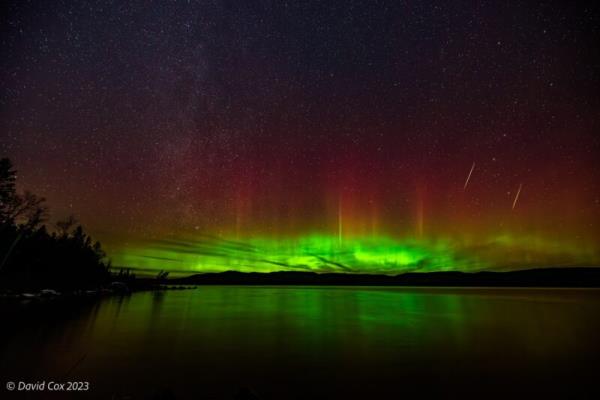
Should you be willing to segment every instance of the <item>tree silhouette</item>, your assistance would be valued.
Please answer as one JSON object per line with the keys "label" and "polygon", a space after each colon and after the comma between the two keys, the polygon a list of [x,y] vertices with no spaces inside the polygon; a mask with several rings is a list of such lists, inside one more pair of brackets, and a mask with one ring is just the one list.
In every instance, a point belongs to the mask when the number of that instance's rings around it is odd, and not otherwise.
{"label": "tree silhouette", "polygon": [[9,219],[9,209],[16,194],[16,172],[13,168],[11,161],[7,158],[2,158],[0,161],[0,223],[5,224]]}
{"label": "tree silhouette", "polygon": [[55,223],[55,225],[57,229],[57,234],[61,237],[67,237],[74,226],[76,226],[78,221],[77,220],[73,215],[71,215],[64,220],[60,220]]}
{"label": "tree silhouette", "polygon": [[45,288],[68,289],[78,289],[96,287],[107,282],[110,277],[108,262],[99,242],[94,242],[85,232],[73,216],[56,223],[56,232],[49,233],[44,223],[48,220],[49,214],[45,203],[45,199],[27,191],[20,195],[16,190],[17,173],[9,159],[3,157],[0,161],[0,286],[9,289],[38,289]]}

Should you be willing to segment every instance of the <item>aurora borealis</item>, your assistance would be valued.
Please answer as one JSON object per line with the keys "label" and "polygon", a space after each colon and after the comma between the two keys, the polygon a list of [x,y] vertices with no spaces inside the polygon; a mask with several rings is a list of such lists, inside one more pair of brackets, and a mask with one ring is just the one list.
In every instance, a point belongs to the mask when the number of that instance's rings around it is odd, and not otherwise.
{"label": "aurora borealis", "polygon": [[178,272],[299,270],[389,273],[448,270],[501,270],[543,266],[584,266],[600,264],[600,72],[600,13],[597,6],[563,2],[412,2],[393,1],[261,2],[198,1],[186,2],[143,2],[59,1],[54,4],[10,2],[3,5],[0,51],[0,156],[10,157],[19,171],[18,186],[44,196],[56,218],[74,214],[107,251],[115,266]]}

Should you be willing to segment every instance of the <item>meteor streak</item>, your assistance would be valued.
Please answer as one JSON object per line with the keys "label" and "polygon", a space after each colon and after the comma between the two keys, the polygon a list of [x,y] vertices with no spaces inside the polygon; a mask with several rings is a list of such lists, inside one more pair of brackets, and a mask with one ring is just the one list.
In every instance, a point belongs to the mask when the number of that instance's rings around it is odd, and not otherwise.
{"label": "meteor streak", "polygon": [[467,177],[464,185],[463,190],[466,190],[467,186],[469,182],[473,171],[475,167],[475,162],[473,162],[472,166],[469,173]]}
{"label": "meteor streak", "polygon": [[512,209],[514,210],[516,205],[519,198],[520,193],[522,188],[522,184],[520,184],[517,192],[512,205]]}

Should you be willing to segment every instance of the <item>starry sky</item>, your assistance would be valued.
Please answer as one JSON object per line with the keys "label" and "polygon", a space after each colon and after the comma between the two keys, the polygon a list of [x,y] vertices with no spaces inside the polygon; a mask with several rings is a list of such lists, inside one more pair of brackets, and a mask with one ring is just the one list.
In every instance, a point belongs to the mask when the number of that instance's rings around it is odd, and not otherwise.
{"label": "starry sky", "polygon": [[503,269],[563,265],[597,265],[600,261],[600,58],[600,7],[577,2],[433,1],[214,1],[109,1],[3,2],[0,28],[0,156],[9,156],[19,171],[18,185],[47,198],[54,220],[74,214],[94,237],[101,240],[114,264],[146,270],[167,269],[175,272],[237,270],[249,271],[296,270],[372,272]]}

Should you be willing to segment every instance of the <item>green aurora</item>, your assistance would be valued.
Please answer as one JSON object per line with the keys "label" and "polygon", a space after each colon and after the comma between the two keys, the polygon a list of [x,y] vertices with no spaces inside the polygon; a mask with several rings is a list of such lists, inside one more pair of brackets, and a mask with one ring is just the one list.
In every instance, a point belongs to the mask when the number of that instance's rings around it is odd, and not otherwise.
{"label": "green aurora", "polygon": [[114,267],[126,267],[148,272],[166,270],[176,274],[186,274],[198,272],[217,272],[231,270],[246,272],[303,271],[353,273],[371,273],[394,274],[412,271],[430,272],[451,270],[456,271],[498,270],[540,266],[577,265],[589,265],[599,258],[593,246],[585,246],[578,242],[553,241],[524,236],[496,236],[484,242],[462,240],[411,238],[395,239],[388,236],[371,236],[347,238],[315,234],[300,237],[283,239],[251,238],[244,240],[234,240],[208,235],[191,238],[173,238],[147,241],[112,250]]}

